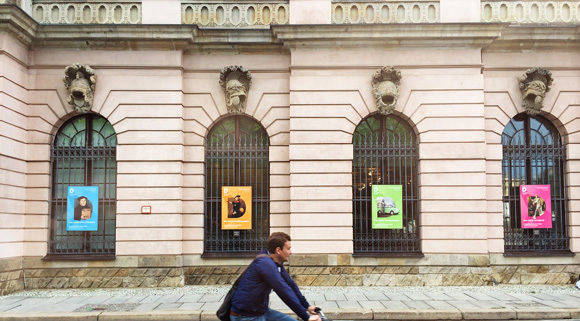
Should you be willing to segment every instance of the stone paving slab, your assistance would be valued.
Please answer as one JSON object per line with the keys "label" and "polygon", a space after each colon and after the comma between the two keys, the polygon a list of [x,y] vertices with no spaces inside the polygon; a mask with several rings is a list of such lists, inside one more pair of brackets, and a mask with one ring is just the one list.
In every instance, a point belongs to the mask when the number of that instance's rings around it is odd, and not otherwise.
{"label": "stone paving slab", "polygon": [[[311,303],[320,306],[331,320],[538,320],[569,320],[580,319],[580,290],[570,286],[494,286],[490,287],[304,287],[302,290]],[[40,321],[61,320],[95,320],[175,320],[218,321],[214,314],[230,286],[188,286],[180,288],[71,290],[43,290],[25,291],[6,296],[0,296],[0,321],[15,320],[36,320]],[[271,306],[287,313],[291,313],[281,300],[274,293],[271,297]]]}

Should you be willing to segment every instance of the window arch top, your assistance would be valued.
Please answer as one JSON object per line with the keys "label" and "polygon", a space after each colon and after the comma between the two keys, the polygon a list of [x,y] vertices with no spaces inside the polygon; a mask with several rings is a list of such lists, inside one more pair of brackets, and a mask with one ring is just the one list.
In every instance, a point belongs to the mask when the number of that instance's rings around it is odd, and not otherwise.
{"label": "window arch top", "polygon": [[536,145],[561,146],[562,142],[559,133],[553,124],[546,119],[538,116],[530,117],[524,114],[519,114],[512,118],[506,125],[502,134],[502,145],[506,146],[531,145]]}
{"label": "window arch top", "polygon": [[237,116],[233,117],[229,117],[225,118],[212,127],[207,137],[206,141],[208,145],[212,146],[224,141],[225,140],[231,140],[236,142],[236,144],[246,145],[250,144],[267,145],[269,144],[269,138],[267,133],[260,123],[250,117],[242,116]]}
{"label": "window arch top", "polygon": [[[59,130],[54,141],[54,147],[115,147],[117,142],[116,134],[111,124],[104,118],[100,116],[91,117],[91,121],[89,123],[87,117],[83,116],[79,116],[67,121]],[[90,126],[90,133],[87,132],[87,126]]]}
{"label": "window arch top", "polygon": [[378,143],[390,145],[412,144],[416,144],[416,137],[412,128],[403,120],[398,117],[391,115],[389,117],[385,117],[379,114],[374,114],[362,120],[356,128],[353,137],[353,144],[357,145],[366,142],[373,141]]}

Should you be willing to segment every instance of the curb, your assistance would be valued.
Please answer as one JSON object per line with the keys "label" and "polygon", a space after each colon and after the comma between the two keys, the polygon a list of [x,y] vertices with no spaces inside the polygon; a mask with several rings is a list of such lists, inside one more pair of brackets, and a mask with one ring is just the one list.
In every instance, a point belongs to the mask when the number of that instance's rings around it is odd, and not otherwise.
{"label": "curb", "polygon": [[57,313],[51,312],[49,313],[0,313],[0,321],[98,321],[98,317],[102,312],[63,312]]}
{"label": "curb", "polygon": [[[504,308],[500,309],[458,310],[398,310],[374,309],[370,310],[356,309],[345,309],[325,311],[326,316],[332,320],[410,320],[414,321],[433,320],[555,320],[566,320],[580,318],[580,308],[568,309],[556,309],[548,310],[534,309],[516,310]],[[87,312],[35,313],[0,313],[0,321],[122,321],[163,321],[218,321],[214,311],[183,310],[185,311],[113,312]],[[281,311],[291,315],[291,311]]]}

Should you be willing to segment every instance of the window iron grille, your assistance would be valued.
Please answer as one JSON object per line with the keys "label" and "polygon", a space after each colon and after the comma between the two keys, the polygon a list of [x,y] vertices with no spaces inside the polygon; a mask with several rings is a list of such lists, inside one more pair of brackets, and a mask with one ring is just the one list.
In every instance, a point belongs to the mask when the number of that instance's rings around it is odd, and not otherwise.
{"label": "window iron grille", "polygon": [[[265,243],[269,235],[270,226],[269,213],[269,138],[264,128],[254,119],[240,115],[236,115],[225,118],[212,127],[206,138],[205,153],[205,191],[204,206],[205,210],[204,229],[204,257],[221,256],[254,256],[261,250],[265,248]],[[222,205],[221,186],[252,186],[252,230],[225,230],[221,229]]]}
{"label": "window iron grille", "polygon": [[[353,180],[353,229],[354,255],[385,256],[421,256],[419,210],[418,176],[418,150],[415,134],[411,127],[398,117],[375,114],[364,119],[357,127],[353,136],[353,146],[354,150],[352,170]],[[383,185],[402,185],[402,199],[403,203],[401,212],[403,223],[403,229],[372,229],[372,184]]]}
{"label": "window iron grille", "polygon": [[[502,163],[503,215],[504,235],[504,255],[546,254],[569,253],[569,244],[567,214],[566,187],[565,178],[566,149],[556,128],[547,120],[541,116],[532,117],[526,114],[518,114],[505,127],[502,137],[503,158]],[[551,189],[552,213],[552,229],[522,229],[520,207],[520,185],[550,185]]]}
{"label": "window iron grille", "polygon": [[[51,184],[50,215],[50,237],[48,251],[48,257],[63,257],[76,258],[115,256],[116,208],[116,134],[111,124],[104,118],[95,114],[85,114],[71,119],[63,124],[56,135],[51,148]],[[98,231],[66,231],[67,209],[67,196],[68,186],[99,186],[99,198]]]}

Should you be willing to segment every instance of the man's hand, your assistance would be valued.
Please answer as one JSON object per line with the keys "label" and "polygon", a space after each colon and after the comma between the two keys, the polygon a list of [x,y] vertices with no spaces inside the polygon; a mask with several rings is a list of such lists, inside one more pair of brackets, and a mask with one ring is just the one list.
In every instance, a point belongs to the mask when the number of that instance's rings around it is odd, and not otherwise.
{"label": "man's hand", "polygon": [[321,321],[321,320],[320,316],[316,315],[311,315],[308,320],[309,321]]}
{"label": "man's hand", "polygon": [[316,306],[309,306],[307,309],[308,313],[312,315],[317,315],[317,313],[315,311],[316,308],[319,308]]}

